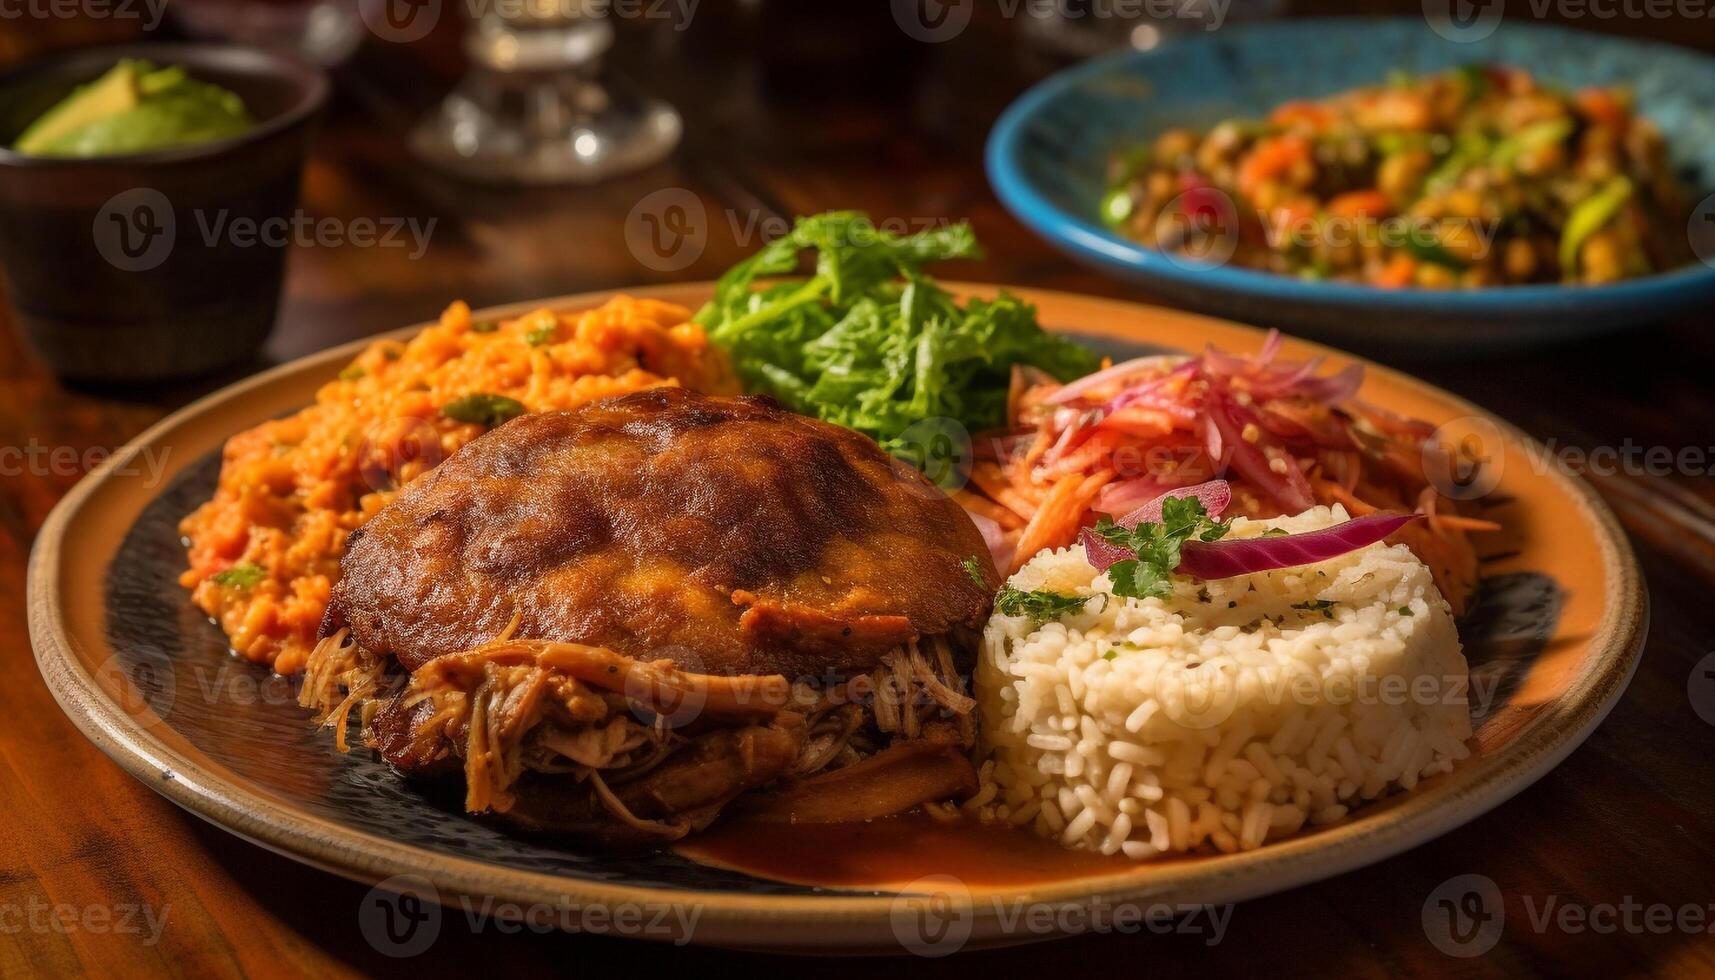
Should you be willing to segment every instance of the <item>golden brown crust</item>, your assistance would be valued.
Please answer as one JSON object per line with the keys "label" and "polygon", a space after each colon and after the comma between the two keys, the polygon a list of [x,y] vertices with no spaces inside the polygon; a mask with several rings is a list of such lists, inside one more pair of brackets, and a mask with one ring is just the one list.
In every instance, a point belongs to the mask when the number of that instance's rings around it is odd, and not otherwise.
{"label": "golden brown crust", "polygon": [[330,623],[348,624],[358,643],[415,669],[437,655],[470,649],[498,635],[517,613],[517,637],[601,645],[639,659],[666,658],[696,672],[803,675],[868,670],[885,651],[913,638],[980,626],[988,612],[992,589],[971,580],[961,563],[988,550],[962,509],[863,435],[784,411],[766,399],[709,397],[671,387],[604,400],[573,411],[524,416],[478,438],[408,489],[353,537],[330,608]]}

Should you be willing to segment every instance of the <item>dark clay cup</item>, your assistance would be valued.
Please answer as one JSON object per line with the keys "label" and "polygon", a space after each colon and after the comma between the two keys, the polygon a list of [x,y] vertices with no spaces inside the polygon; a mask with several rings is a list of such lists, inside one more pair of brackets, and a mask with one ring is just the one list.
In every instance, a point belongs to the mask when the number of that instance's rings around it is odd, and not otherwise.
{"label": "dark clay cup", "polygon": [[196,376],[250,357],[261,346],[276,318],[286,249],[279,237],[242,233],[272,219],[291,220],[313,120],[327,97],[327,78],[319,69],[288,56],[228,45],[147,44],[86,49],[30,63],[0,76],[0,144],[9,147],[25,127],[64,96],[126,57],[185,67],[197,79],[225,87],[241,97],[256,125],[239,137],[194,146],[85,160],[30,157],[0,148],[0,258],[15,316],[35,350],[66,380],[100,383],[156,381]]}

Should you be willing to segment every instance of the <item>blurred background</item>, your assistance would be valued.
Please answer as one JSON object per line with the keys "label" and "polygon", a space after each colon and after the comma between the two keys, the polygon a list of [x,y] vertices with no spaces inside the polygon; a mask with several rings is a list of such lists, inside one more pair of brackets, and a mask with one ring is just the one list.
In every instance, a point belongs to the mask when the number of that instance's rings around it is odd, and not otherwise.
{"label": "blurred background", "polygon": [[[643,283],[712,278],[798,214],[834,208],[866,208],[878,219],[970,219],[990,256],[982,267],[945,270],[958,276],[1149,298],[1141,290],[1089,274],[1051,252],[998,207],[982,172],[981,142],[1001,109],[1033,82],[1080,57],[1116,48],[1174,44],[1174,31],[1201,30],[1215,13],[1181,5],[1170,18],[1092,16],[1101,0],[1068,0],[1058,5],[928,0],[639,0],[609,4],[515,0],[93,0],[85,3],[18,0],[17,15],[0,18],[0,61],[9,66],[52,51],[103,43],[206,38],[293,49],[327,66],[334,87],[311,145],[300,206],[309,218],[434,223],[423,249],[339,244],[290,248],[279,322],[262,354],[265,361],[287,359],[349,338],[431,318],[452,298],[483,304]],[[665,191],[705,209],[694,248],[639,258],[638,202]],[[1265,16],[1425,14],[1419,0],[1235,0],[1220,13],[1226,24]],[[1709,20],[1591,17],[1577,25],[1715,50],[1715,28]],[[559,158],[531,150],[532,132],[557,144]],[[3,355],[12,364],[28,356],[13,339]],[[599,150],[600,166],[579,164],[583,149]],[[54,14],[30,17],[31,1]],[[689,212],[645,206],[670,218]]]}

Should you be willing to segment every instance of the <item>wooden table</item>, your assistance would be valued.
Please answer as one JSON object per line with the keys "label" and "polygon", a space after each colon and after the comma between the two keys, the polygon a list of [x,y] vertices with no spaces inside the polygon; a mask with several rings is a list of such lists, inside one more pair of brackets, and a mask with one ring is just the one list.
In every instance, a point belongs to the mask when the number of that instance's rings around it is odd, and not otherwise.
{"label": "wooden table", "polygon": [[[761,242],[754,224],[837,206],[910,221],[970,218],[988,250],[987,260],[944,270],[948,276],[1149,299],[1069,264],[1024,231],[995,202],[980,171],[980,140],[1000,107],[1048,67],[986,13],[959,40],[936,46],[906,44],[853,3],[827,27],[772,6],[762,22],[709,1],[688,31],[625,29],[619,64],[686,111],[686,143],[668,164],[593,188],[519,192],[476,189],[419,171],[401,153],[400,129],[457,74],[448,55],[457,37],[444,29],[411,50],[373,44],[346,70],[305,182],[304,208],[314,216],[436,219],[429,250],[414,260],[402,249],[297,247],[291,256],[286,301],[266,358],[275,361],[431,316],[455,296],[480,304],[661,281],[710,278]],[[1715,731],[1695,713],[1688,683],[1715,707],[1715,680],[1693,670],[1715,647],[1705,619],[1715,578],[1715,496],[1704,466],[1715,466],[1715,340],[1705,319],[1509,358],[1402,364],[1562,446],[1700,451],[1703,462],[1676,472],[1603,476],[1597,483],[1636,540],[1651,588],[1653,623],[1647,654],[1627,694],[1597,733],[1550,776],[1470,826],[1378,866],[1238,907],[1218,945],[1206,935],[1093,936],[1006,952],[971,954],[957,966],[1114,976],[1206,970],[1239,976],[1259,965],[1297,975],[1684,973],[1715,969],[1715,945],[1700,931],[1653,932],[1641,907],[1696,907],[1715,918],[1715,799],[1708,767]],[[465,977],[551,970],[761,970],[775,966],[742,954],[564,935],[500,935],[450,915],[430,953],[409,961],[389,960],[361,937],[357,911],[366,889],[273,855],[186,815],[124,774],[72,728],[39,680],[28,647],[22,598],[24,561],[35,529],[83,469],[64,452],[116,447],[167,411],[228,378],[152,391],[82,392],[61,387],[20,349],[15,329],[0,331],[0,445],[39,449],[6,470],[0,505],[0,719],[0,974],[240,975],[373,973],[399,968]],[[1423,926],[1424,904],[1444,881],[1467,872],[1489,876],[1503,893],[1507,924],[1498,945],[1481,959],[1454,959],[1437,950]],[[628,251],[621,229],[637,201],[664,188],[681,188],[704,204],[710,219],[707,249],[686,268],[652,272]],[[940,961],[821,962],[828,973],[945,970]],[[1623,25],[1715,50],[1706,22]],[[1577,930],[1538,921],[1549,901],[1597,911],[1596,925]],[[156,941],[117,922],[135,908],[166,918]],[[51,925],[56,906],[83,917],[73,929]],[[1604,905],[1618,909],[1618,929],[1602,931]]]}

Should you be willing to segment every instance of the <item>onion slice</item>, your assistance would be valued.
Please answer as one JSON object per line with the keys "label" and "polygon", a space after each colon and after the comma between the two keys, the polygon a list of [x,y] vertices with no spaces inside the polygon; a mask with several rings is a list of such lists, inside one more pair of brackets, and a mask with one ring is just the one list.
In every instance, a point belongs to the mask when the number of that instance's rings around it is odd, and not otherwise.
{"label": "onion slice", "polygon": [[[1308,564],[1333,558],[1381,541],[1405,525],[1420,518],[1420,514],[1377,514],[1365,515],[1326,529],[1298,534],[1207,542],[1186,540],[1181,546],[1181,561],[1176,571],[1206,580],[1217,579]],[[1099,571],[1107,571],[1113,564],[1138,557],[1130,550],[1106,541],[1088,527],[1079,532],[1089,563]],[[1227,489],[1222,480],[1169,492],[1165,496],[1186,496],[1221,483],[1219,489],[1207,491],[1213,496]],[[1160,508],[1158,499],[1121,521],[1129,527],[1137,526],[1133,518],[1153,506],[1158,521]]]}
{"label": "onion slice", "polygon": [[1047,397],[1044,403],[1058,405],[1071,401],[1087,391],[1151,367],[1176,367],[1187,359],[1184,355],[1169,355],[1144,356],[1120,363],[1068,383]]}
{"label": "onion slice", "polygon": [[1378,514],[1355,518],[1335,526],[1306,533],[1209,542],[1189,541],[1182,544],[1179,571],[1207,580],[1309,564],[1339,556],[1380,541],[1421,516],[1417,514]]}
{"label": "onion slice", "polygon": [[1080,531],[1079,540],[1086,550],[1086,560],[1100,572],[1104,572],[1118,562],[1137,558],[1136,554],[1128,548],[1110,543],[1100,536],[1093,529],[1085,527]]}
{"label": "onion slice", "polygon": [[[1226,481],[1216,480],[1191,486],[1169,489],[1120,519],[1117,523],[1129,529],[1147,522],[1161,521],[1163,502],[1170,498],[1179,499],[1194,497],[1201,502],[1206,513],[1213,518],[1219,516],[1231,502],[1231,487]],[[1085,546],[1087,560],[1099,571],[1105,571],[1115,563],[1137,557],[1128,549],[1108,542],[1088,527],[1080,531],[1079,540]]]}
{"label": "onion slice", "polygon": [[1164,500],[1194,497],[1198,499],[1209,517],[1218,518],[1232,500],[1230,484],[1223,480],[1214,480],[1203,483],[1169,490],[1121,518],[1118,523],[1128,528],[1134,528],[1144,522],[1160,522]]}

